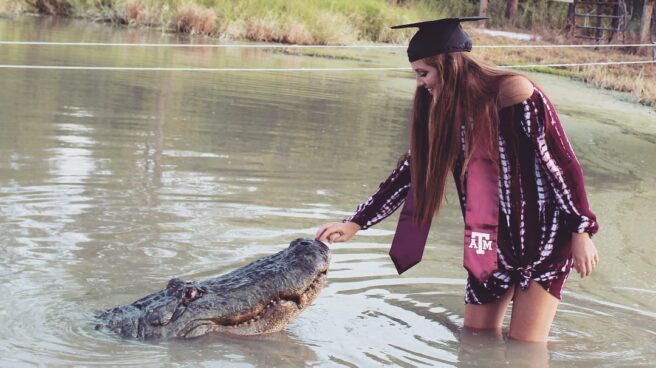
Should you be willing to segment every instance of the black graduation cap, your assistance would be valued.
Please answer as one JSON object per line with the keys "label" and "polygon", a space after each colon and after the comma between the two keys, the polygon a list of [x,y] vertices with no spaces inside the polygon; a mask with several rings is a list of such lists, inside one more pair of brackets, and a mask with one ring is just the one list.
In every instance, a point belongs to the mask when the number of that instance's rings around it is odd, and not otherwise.
{"label": "black graduation cap", "polygon": [[448,18],[394,26],[390,28],[397,29],[415,27],[420,28],[417,32],[411,39],[407,51],[410,62],[434,55],[444,53],[460,51],[471,51],[472,47],[471,39],[467,33],[465,33],[461,26],[460,22],[488,19],[487,17],[458,17],[456,18]]}

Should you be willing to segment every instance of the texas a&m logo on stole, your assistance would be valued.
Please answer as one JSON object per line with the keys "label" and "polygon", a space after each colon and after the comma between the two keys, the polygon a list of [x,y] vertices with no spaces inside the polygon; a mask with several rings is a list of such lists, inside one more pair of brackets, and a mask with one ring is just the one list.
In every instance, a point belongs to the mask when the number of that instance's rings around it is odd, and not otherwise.
{"label": "texas a&m logo on stole", "polygon": [[469,248],[472,248],[476,250],[476,254],[485,254],[485,250],[492,250],[492,240],[490,240],[490,234],[488,233],[476,232],[472,231],[470,241]]}

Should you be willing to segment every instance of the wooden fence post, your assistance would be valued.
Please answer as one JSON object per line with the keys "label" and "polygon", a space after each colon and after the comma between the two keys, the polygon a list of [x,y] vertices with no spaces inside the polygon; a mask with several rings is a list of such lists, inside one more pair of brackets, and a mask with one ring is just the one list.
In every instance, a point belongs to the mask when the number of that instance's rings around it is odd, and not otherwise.
{"label": "wooden fence post", "polygon": [[[488,2],[488,0],[482,0],[480,1],[479,10],[479,16],[483,17],[487,16]],[[482,21],[481,24],[484,24]]]}
{"label": "wooden fence post", "polygon": [[[640,32],[639,39],[641,44],[647,44],[652,42],[651,37],[651,32],[652,14],[654,11],[654,7],[656,0],[645,0],[643,5],[641,21],[640,28]],[[656,49],[652,48],[654,53],[656,53]],[[645,47],[645,51],[648,53],[647,47]]]}
{"label": "wooden fence post", "polygon": [[514,25],[515,23],[515,15],[517,11],[518,7],[518,0],[507,0],[506,18],[510,21],[510,23]]}

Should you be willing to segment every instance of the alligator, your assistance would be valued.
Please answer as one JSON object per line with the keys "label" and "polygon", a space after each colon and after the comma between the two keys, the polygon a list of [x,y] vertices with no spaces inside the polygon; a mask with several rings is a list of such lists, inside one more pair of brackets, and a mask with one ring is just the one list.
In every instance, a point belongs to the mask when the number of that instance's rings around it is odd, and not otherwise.
{"label": "alligator", "polygon": [[330,250],[322,241],[300,238],[291,242],[288,248],[275,254],[263,257],[247,265],[226,274],[202,281],[184,281],[178,278],[171,279],[165,289],[147,296],[128,305],[119,306],[97,314],[96,329],[111,331],[123,337],[144,340],[154,340],[175,338],[186,339],[198,337],[211,333],[224,333],[240,335],[252,335],[276,332],[281,330],[309,306],[317,297],[325,284],[330,260]]}

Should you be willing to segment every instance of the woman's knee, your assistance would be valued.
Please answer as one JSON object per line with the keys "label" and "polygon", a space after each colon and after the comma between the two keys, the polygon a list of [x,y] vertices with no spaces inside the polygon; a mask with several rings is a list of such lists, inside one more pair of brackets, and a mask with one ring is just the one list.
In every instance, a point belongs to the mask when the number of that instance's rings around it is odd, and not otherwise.
{"label": "woman's knee", "polygon": [[557,308],[559,300],[544,289],[541,285],[532,280],[526,290],[521,290],[518,286],[516,289],[513,304],[509,332],[509,337],[516,340],[531,342],[542,342],[547,341],[548,336]]}
{"label": "woman's knee", "polygon": [[475,304],[465,304],[464,325],[467,328],[483,330],[501,329],[506,310],[513,295],[513,288],[511,288],[495,302],[477,305]]}

